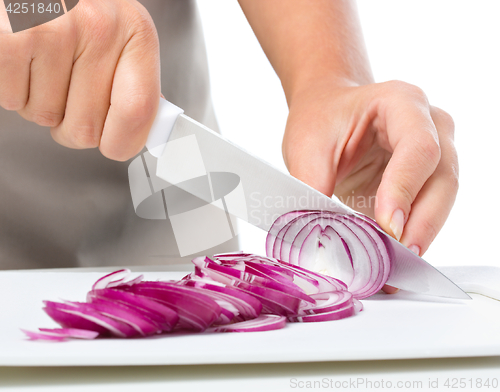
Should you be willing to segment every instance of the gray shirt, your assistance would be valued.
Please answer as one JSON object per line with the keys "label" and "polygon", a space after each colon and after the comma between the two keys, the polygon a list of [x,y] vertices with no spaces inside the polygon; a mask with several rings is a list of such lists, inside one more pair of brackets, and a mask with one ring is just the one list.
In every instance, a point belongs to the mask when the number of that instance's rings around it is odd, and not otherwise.
{"label": "gray shirt", "polygon": [[[104,158],[98,150],[71,150],[58,145],[51,139],[49,130],[26,121],[17,114],[0,109],[0,269],[16,269],[58,267],[80,267],[161,264],[178,261],[179,253],[168,220],[148,220],[137,217],[133,208],[128,181],[128,162],[116,162]],[[184,109],[186,114],[213,129],[217,127],[209,92],[207,62],[200,21],[195,2],[191,0],[141,0],[152,16],[159,33],[161,50],[162,92],[169,101]],[[206,254],[237,249],[237,241],[233,239],[215,249],[207,250]]]}

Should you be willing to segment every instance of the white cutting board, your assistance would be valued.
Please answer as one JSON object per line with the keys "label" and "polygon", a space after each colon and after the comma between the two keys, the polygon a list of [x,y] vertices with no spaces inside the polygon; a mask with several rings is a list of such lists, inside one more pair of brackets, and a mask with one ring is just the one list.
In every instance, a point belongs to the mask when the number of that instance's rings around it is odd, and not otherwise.
{"label": "white cutting board", "polygon": [[[39,327],[56,327],[55,323],[42,311],[42,300],[68,300],[83,301],[92,283],[104,273],[74,270],[58,271],[0,272],[0,366],[55,366],[134,365],[207,364],[294,362],[386,359],[486,356],[500,356],[500,302],[482,295],[472,294],[473,300],[450,300],[415,295],[403,292],[393,295],[378,294],[364,301],[364,311],[354,317],[342,320],[322,323],[288,324],[286,328],[276,331],[252,333],[214,333],[162,335],[144,339],[100,339],[93,341],[71,341],[58,343],[27,340],[19,328],[35,330]],[[187,272],[145,272],[145,279],[179,279]]]}

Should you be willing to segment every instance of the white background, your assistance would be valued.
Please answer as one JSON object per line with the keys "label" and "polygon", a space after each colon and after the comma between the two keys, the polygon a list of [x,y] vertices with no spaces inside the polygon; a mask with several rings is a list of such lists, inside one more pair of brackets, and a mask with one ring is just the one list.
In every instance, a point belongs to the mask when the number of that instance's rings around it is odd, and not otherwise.
{"label": "white background", "polygon": [[[498,253],[500,214],[498,208],[498,174],[500,155],[500,126],[497,119],[500,109],[500,22],[500,1],[417,0],[358,0],[358,8],[373,71],[377,82],[398,79],[417,85],[425,91],[431,103],[449,112],[454,118],[456,126],[456,142],[460,163],[460,191],[454,208],[445,226],[424,258],[435,265],[500,265]],[[236,0],[198,0],[206,38],[214,103],[221,128],[226,137],[286,171],[281,154],[281,141],[287,117],[287,107],[279,80],[261,49]],[[242,228],[242,250],[264,253],[264,232],[244,224]]]}

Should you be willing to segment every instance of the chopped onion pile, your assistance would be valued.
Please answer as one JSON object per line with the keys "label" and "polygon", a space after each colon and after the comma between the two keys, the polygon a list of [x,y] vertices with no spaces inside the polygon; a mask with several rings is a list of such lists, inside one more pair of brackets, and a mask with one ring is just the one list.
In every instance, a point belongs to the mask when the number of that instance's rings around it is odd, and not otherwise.
{"label": "chopped onion pile", "polygon": [[85,302],[60,302],[44,301],[46,313],[63,328],[41,329],[36,332],[24,331],[29,338],[58,341],[69,338],[92,339],[102,336],[125,338],[142,337],[177,331],[210,332],[247,332],[276,330],[284,327],[287,322],[314,322],[338,320],[351,316],[362,310],[363,306],[359,300],[375,293],[383,286],[389,274],[390,260],[386,246],[373,221],[324,211],[294,211],[280,217],[270,229],[266,243],[267,257],[243,253],[230,253],[207,257],[198,257],[193,260],[195,271],[178,281],[144,281],[142,275],[132,278],[128,268],[113,272],[95,282]]}

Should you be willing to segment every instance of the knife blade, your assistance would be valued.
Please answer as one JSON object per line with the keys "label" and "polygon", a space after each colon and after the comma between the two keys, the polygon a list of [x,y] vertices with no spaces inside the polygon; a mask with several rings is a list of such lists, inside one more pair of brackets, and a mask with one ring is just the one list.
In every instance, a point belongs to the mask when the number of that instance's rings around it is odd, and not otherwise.
{"label": "knife blade", "polygon": [[[198,200],[225,211],[233,231],[236,218],[244,220],[255,226],[267,231],[278,217],[293,210],[326,210],[347,215],[360,216],[358,212],[345,205],[335,196],[330,198],[288,174],[281,171],[184,114],[182,109],[162,99],[157,117],[154,123],[146,146],[151,154],[158,158],[155,175],[180,192],[168,192],[176,195],[177,205],[183,198],[178,196],[183,192],[192,195]],[[387,246],[391,259],[391,268],[387,284],[409,291],[435,296],[464,299],[471,299],[468,295],[439,271],[383,231],[377,228],[381,232]],[[177,224],[187,226],[185,222]]]}

